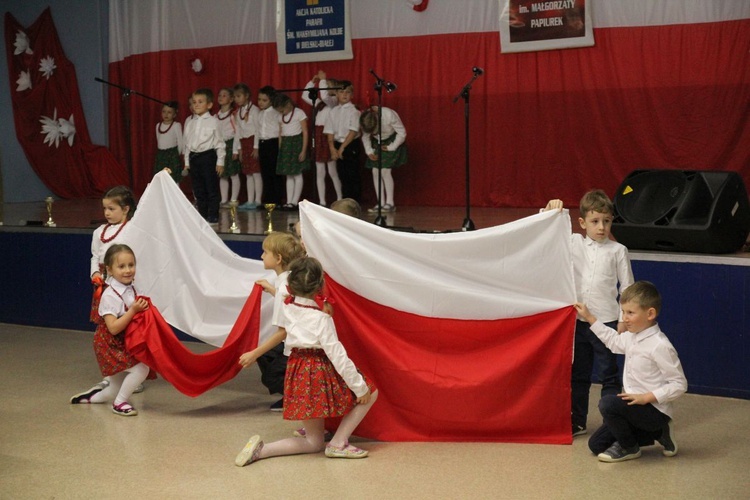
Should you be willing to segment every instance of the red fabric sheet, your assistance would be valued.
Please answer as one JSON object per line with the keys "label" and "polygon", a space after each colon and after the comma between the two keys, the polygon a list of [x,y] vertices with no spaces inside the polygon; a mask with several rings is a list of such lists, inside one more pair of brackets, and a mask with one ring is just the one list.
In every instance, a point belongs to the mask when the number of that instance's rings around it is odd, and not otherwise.
{"label": "red fabric sheet", "polygon": [[153,304],[146,310],[136,315],[128,326],[126,333],[126,346],[135,357],[161,375],[183,394],[195,397],[231,379],[240,372],[241,367],[238,363],[240,355],[257,347],[259,336],[261,287],[256,285],[247,300],[223,346],[213,351],[201,354],[194,354],[179,341],[170,327]]}
{"label": "red fabric sheet", "polygon": [[[125,168],[117,162],[108,149],[91,143],[82,107],[74,65],[66,58],[48,7],[31,26],[25,28],[8,12],[5,16],[5,39],[16,136],[25,153],[30,164],[43,183],[56,195],[62,198],[76,198],[97,197],[114,185],[128,184],[128,176]],[[62,138],[57,146],[46,144],[41,122],[42,115],[53,119],[56,111],[58,117],[69,121],[72,115],[76,130],[73,144],[69,145],[67,139]],[[14,56],[14,44],[18,30],[27,34],[33,54],[22,53]],[[17,80],[21,71],[29,71],[32,88],[17,92]],[[48,79],[39,69],[40,61],[47,57],[53,58],[56,67]]]}
{"label": "red fabric sheet", "polygon": [[477,441],[567,444],[572,442],[570,431],[570,383],[575,312],[572,307],[522,318],[485,321],[448,320],[405,313],[376,304],[352,293],[329,278],[327,292],[336,300],[334,318],[339,337],[356,366],[373,380],[379,391],[379,399],[356,431],[357,435],[388,441]]}

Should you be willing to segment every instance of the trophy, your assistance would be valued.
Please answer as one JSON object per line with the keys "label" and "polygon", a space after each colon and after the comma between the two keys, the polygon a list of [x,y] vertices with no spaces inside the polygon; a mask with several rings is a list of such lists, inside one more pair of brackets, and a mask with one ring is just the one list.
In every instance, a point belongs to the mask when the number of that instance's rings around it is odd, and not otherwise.
{"label": "trophy", "polygon": [[267,217],[268,223],[266,231],[263,233],[267,235],[273,232],[272,219],[272,213],[275,208],[276,208],[276,204],[272,203],[265,203],[264,206],[267,212]]}
{"label": "trophy", "polygon": [[52,207],[54,200],[52,197],[47,197],[45,200],[46,204],[46,208],[48,213],[48,219],[46,223],[45,224],[46,227],[56,227],[56,223],[54,221],[52,217]]}
{"label": "trophy", "polygon": [[237,224],[236,220],[237,216],[237,212],[238,202],[237,200],[231,200],[229,205],[230,207],[230,214],[232,223],[229,229],[231,233],[238,234],[240,233],[240,229]]}

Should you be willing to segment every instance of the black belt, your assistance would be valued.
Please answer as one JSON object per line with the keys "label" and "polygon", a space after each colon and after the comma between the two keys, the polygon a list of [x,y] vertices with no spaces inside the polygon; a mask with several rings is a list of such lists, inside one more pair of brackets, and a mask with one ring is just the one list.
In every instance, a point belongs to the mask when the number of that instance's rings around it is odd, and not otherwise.
{"label": "black belt", "polygon": [[190,152],[189,156],[191,159],[196,158],[212,153],[216,153],[216,149],[210,149],[205,151],[199,152]]}
{"label": "black belt", "polygon": [[278,143],[278,136],[277,138],[261,139],[259,139],[259,144],[264,144],[262,143],[273,141],[277,141]]}

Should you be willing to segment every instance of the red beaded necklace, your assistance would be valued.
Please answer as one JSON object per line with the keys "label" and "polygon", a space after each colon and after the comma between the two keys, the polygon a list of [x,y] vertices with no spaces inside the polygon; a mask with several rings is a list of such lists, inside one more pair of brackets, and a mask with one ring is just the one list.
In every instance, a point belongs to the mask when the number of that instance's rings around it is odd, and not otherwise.
{"label": "red beaded necklace", "polygon": [[[240,120],[245,121],[248,119],[250,110],[252,109],[253,104],[251,103],[247,106],[243,106],[238,109],[238,113]],[[242,111],[244,107],[246,110],[246,112],[244,116],[242,115]]]}
{"label": "red beaded necklace", "polygon": [[288,114],[289,118],[287,119],[286,120],[285,115],[282,115],[282,122],[285,124],[287,124],[291,122],[293,116],[296,109],[296,107],[293,107],[292,111]]}
{"label": "red beaded necklace", "polygon": [[227,113],[223,118],[221,115],[222,111],[220,110],[216,115],[218,120],[224,120],[231,116],[232,112],[232,108],[230,108]]}
{"label": "red beaded necklace", "polygon": [[128,221],[126,217],[117,230],[111,237],[107,238],[106,239],[105,234],[108,228],[116,224],[106,224],[100,236],[100,241],[103,243],[108,243],[115,239],[119,234],[125,226]]}
{"label": "red beaded necklace", "polygon": [[163,123],[164,122],[160,122],[158,126],[158,131],[160,134],[164,134],[168,132],[172,127],[174,125],[174,121],[172,121],[169,125],[166,130],[162,131],[161,127]]}

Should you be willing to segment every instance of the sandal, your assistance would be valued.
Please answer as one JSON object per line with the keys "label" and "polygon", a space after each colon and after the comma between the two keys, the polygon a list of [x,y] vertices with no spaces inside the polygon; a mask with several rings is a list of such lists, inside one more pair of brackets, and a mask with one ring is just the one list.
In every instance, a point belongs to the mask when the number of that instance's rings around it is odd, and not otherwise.
{"label": "sandal", "polygon": [[75,395],[70,399],[70,404],[91,404],[91,398],[96,394],[103,390],[97,385],[86,391]]}
{"label": "sandal", "polygon": [[264,444],[259,435],[253,435],[245,446],[237,456],[235,460],[235,466],[242,467],[259,460],[259,456]]}
{"label": "sandal", "polygon": [[138,411],[131,405],[127,402],[123,402],[122,404],[116,405],[113,404],[112,410],[115,414],[123,416],[134,416],[138,414]]}
{"label": "sandal", "polygon": [[356,447],[351,445],[347,441],[344,446],[340,448],[329,444],[325,449],[325,455],[329,458],[335,458],[358,459],[367,457],[368,451]]}

